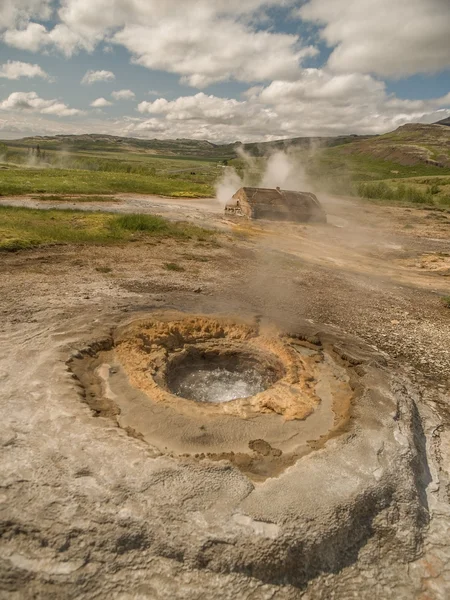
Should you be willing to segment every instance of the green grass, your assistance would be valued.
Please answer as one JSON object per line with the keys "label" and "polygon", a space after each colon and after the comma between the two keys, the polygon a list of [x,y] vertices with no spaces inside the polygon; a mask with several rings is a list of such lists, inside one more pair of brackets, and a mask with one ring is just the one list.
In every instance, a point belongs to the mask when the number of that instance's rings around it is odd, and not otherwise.
{"label": "green grass", "polygon": [[74,210],[45,210],[0,206],[0,251],[15,251],[48,244],[102,244],[144,240],[150,237],[169,237],[181,240],[214,241],[214,232],[186,223],[172,223],[158,216],[148,215],[131,215],[117,216],[110,213],[91,213]]}
{"label": "green grass", "polygon": [[398,183],[396,186],[385,181],[378,182],[360,183],[357,188],[357,192],[360,197],[374,199],[403,201],[407,203],[433,204],[433,194],[428,191],[423,191],[414,186]]}
{"label": "green grass", "polygon": [[156,194],[166,196],[205,197],[213,195],[213,187],[207,183],[199,183],[175,177],[159,176],[150,176],[133,173],[127,173],[62,169],[10,169],[0,172],[0,196],[28,194],[90,194],[98,195],[120,193]]}
{"label": "green grass", "polygon": [[72,202],[76,203],[95,202],[93,203],[102,202],[116,202],[120,201],[113,196],[100,196],[96,195],[76,196],[72,196],[49,194],[51,195],[39,196],[32,196],[32,199],[35,200],[51,202]]}
{"label": "green grass", "polygon": [[310,173],[319,177],[338,177],[343,173],[347,174],[352,181],[371,181],[389,179],[398,179],[414,177],[425,177],[450,175],[450,168],[442,168],[423,163],[408,166],[366,154],[358,153],[346,154],[342,149],[346,150],[348,146],[327,149],[319,153],[311,162],[309,167]]}
{"label": "green grass", "polygon": [[214,234],[210,231],[188,223],[175,223],[158,216],[143,214],[132,214],[117,216],[111,221],[111,229],[117,232],[144,233],[148,234],[175,237],[182,239],[195,239],[198,241],[208,241]]}
{"label": "green grass", "polygon": [[[188,198],[213,196],[215,182],[223,173],[220,157],[226,156],[229,165],[234,166],[250,185],[258,185],[267,160],[260,155],[270,147],[285,148],[286,141],[275,142],[271,146],[250,144],[246,148],[256,154],[251,171],[242,159],[236,157],[234,145],[218,147],[203,141],[187,140],[137,140],[104,136],[64,136],[59,138],[12,140],[0,146],[0,155],[8,162],[7,169],[0,169],[0,196],[32,194],[42,201],[101,202],[115,200],[107,197],[118,193],[150,194]],[[419,152],[415,165],[407,166],[385,159],[411,160],[406,148],[418,146],[426,148],[436,156],[447,148],[441,128],[417,126],[417,128],[405,127],[386,135],[365,139],[330,138],[327,143],[333,146],[318,151],[311,156],[308,140],[294,140],[291,155],[302,167],[306,165],[309,177],[317,189],[339,195],[356,195],[389,203],[417,204],[450,207],[450,168],[441,168],[425,163]],[[29,162],[35,162],[39,168],[24,167]],[[39,142],[41,150],[39,158],[34,149]],[[400,153],[391,152],[391,147]]]}
{"label": "green grass", "polygon": [[426,204],[445,207],[450,205],[450,169],[440,168],[432,165],[422,164],[407,166],[379,158],[362,154],[345,154],[345,148],[336,147],[319,152],[309,163],[308,168],[309,177],[324,191],[338,195],[353,195],[381,201],[392,204]]}
{"label": "green grass", "polygon": [[445,210],[445,207],[450,206],[450,186],[441,184],[440,177],[435,181],[431,178],[423,180],[414,178],[406,178],[402,180],[386,180],[371,182],[360,182],[354,186],[354,193],[363,198],[373,199],[405,204],[421,204],[439,207]]}

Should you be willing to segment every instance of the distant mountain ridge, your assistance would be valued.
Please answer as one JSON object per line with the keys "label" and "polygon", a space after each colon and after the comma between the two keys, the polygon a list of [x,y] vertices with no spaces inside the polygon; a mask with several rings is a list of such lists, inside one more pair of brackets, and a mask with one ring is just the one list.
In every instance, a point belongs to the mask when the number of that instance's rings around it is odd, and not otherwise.
{"label": "distant mountain ridge", "polygon": [[390,133],[376,136],[361,136],[353,135],[329,137],[302,137],[256,143],[245,143],[217,144],[204,140],[182,139],[163,140],[159,139],[146,139],[99,134],[36,136],[5,142],[7,146],[27,149],[39,145],[42,150],[66,151],[70,153],[84,152],[117,153],[127,152],[172,157],[200,158],[214,161],[234,159],[237,155],[239,147],[254,156],[263,156],[275,150],[300,149],[318,149],[333,148],[336,154],[349,155],[363,155],[404,165],[427,164],[450,169],[450,117],[434,124],[407,124]]}
{"label": "distant mountain ridge", "polygon": [[307,148],[312,146],[319,147],[327,147],[350,143],[356,140],[366,139],[371,136],[359,136],[353,135],[329,137],[303,137],[280,140],[276,140],[272,142],[248,143],[235,142],[230,144],[215,144],[206,140],[180,139],[167,140],[155,139],[146,139],[99,134],[35,136],[4,142],[9,146],[22,147],[34,147],[38,145],[44,150],[65,150],[70,152],[89,151],[116,152],[125,150],[131,152],[142,152],[154,154],[174,156],[197,156],[214,159],[229,159],[237,156],[237,149],[241,148],[254,155],[262,155],[271,150],[280,149],[286,149],[290,147]]}

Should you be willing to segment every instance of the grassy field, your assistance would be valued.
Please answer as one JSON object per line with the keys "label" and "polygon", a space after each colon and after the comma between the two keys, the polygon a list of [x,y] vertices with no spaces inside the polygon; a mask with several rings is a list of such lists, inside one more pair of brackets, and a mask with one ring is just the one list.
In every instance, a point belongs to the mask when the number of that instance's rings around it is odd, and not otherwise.
{"label": "grassy field", "polygon": [[412,165],[407,165],[370,154],[348,152],[348,147],[338,147],[323,150],[309,160],[308,167],[308,172],[310,179],[326,192],[347,195],[355,195],[365,198],[381,200],[385,202],[396,204],[400,203],[404,204],[415,203],[443,206],[450,206],[450,167],[440,167],[422,162]]}
{"label": "grassy field", "polygon": [[446,177],[429,177],[425,178],[405,178],[401,180],[386,180],[371,182],[360,182],[356,188],[357,195],[363,198],[374,199],[399,203],[403,203],[424,204],[450,208],[450,178]]}
{"label": "grassy field", "polygon": [[27,194],[93,194],[98,195],[120,193],[154,194],[166,196],[187,197],[207,197],[213,194],[213,188],[211,184],[193,181],[186,177],[185,178],[153,175],[131,174],[118,172],[63,169],[48,169],[12,168],[0,171],[0,196]]}
{"label": "grassy field", "polygon": [[89,195],[85,196],[74,196],[60,195],[50,194],[48,195],[44,195],[30,196],[34,200],[38,200],[44,202],[65,202],[69,200],[72,203],[81,203],[94,202],[92,203],[106,202],[110,203],[115,202],[119,202],[119,200],[112,195],[104,196]]}
{"label": "grassy field", "polygon": [[[223,170],[223,162],[210,157],[177,155],[171,156],[157,155],[139,147],[135,148],[109,142],[105,150],[105,143],[91,144],[91,146],[98,146],[98,150],[86,148],[82,142],[72,144],[70,152],[65,146],[58,150],[53,143],[41,141],[38,150],[37,145],[29,145],[24,139],[4,144],[0,143],[0,184],[0,195],[11,195],[35,193],[68,194],[105,194],[123,192],[192,197],[211,196],[214,183]],[[198,142],[198,152],[202,150],[202,144]]]}
{"label": "grassy field", "polygon": [[170,237],[182,240],[194,239],[200,241],[212,240],[214,232],[186,223],[173,223],[159,216],[135,214],[118,216],[108,213],[90,213],[73,210],[37,210],[22,208],[0,206],[0,251],[13,251],[51,244],[104,244],[144,240],[150,237]]}
{"label": "grassy field", "polygon": [[338,176],[343,173],[350,177],[354,181],[370,181],[390,179],[398,179],[416,177],[450,176],[450,168],[445,168],[423,163],[419,163],[415,165],[403,165],[397,162],[373,156],[369,154],[349,153],[345,153],[343,147],[334,147],[336,148],[326,149],[317,156],[312,166],[319,174],[325,174],[328,176]]}
{"label": "grassy field", "polygon": [[202,140],[137,140],[107,136],[58,136],[51,138],[33,138],[0,143],[0,196],[28,194],[47,194],[38,199],[63,199],[65,195],[71,195],[70,201],[83,201],[83,194],[105,197],[118,193],[133,193],[180,197],[206,197],[214,195],[214,185],[223,173],[225,164],[235,167],[239,174],[251,185],[258,185],[267,159],[262,155],[269,150],[289,148],[290,157],[297,161],[301,170],[306,169],[310,181],[315,189],[339,195],[353,195],[394,204],[426,204],[445,207],[450,206],[450,128],[437,125],[406,125],[391,133],[371,137],[323,138],[324,146],[311,155],[310,139],[302,138],[264,144],[248,144],[243,147],[254,154],[251,171],[248,164],[236,156],[235,145],[218,146]]}

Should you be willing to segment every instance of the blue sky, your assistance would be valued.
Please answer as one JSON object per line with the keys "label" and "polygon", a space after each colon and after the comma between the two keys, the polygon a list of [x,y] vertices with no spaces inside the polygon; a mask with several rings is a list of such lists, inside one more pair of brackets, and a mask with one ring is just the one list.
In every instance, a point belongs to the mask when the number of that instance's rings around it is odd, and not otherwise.
{"label": "blue sky", "polygon": [[182,137],[205,138],[218,143],[237,140],[254,141],[298,136],[385,132],[412,121],[429,123],[450,116],[450,2],[446,0],[214,0],[133,0],[2,0],[0,7],[0,138],[67,133],[107,133],[126,136],[170,138]]}

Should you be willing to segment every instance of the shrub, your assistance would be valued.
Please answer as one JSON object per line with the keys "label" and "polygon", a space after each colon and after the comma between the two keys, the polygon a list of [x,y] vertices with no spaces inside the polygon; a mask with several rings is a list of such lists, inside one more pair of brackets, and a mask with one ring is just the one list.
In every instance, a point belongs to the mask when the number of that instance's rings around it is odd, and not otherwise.
{"label": "shrub", "polygon": [[359,184],[357,190],[359,196],[372,199],[391,200],[397,200],[415,203],[432,203],[432,197],[430,193],[421,191],[419,188],[412,186],[408,186],[402,183],[395,185],[389,184],[383,181],[377,182],[367,182]]}
{"label": "shrub", "polygon": [[433,184],[428,187],[427,192],[428,194],[433,195],[440,193],[441,189],[438,184],[434,182]]}
{"label": "shrub", "polygon": [[170,228],[169,223],[161,217],[153,215],[139,214],[131,214],[129,215],[123,215],[114,219],[111,224],[113,228],[117,228],[135,232],[141,232],[162,233],[167,232]]}

